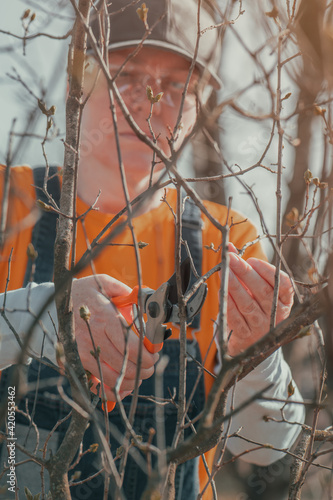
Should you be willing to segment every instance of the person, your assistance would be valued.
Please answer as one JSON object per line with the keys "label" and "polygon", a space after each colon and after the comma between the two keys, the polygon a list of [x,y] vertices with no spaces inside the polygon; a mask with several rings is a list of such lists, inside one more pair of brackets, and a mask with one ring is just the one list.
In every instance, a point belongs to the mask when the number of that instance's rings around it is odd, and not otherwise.
{"label": "person", "polygon": [[[110,9],[111,28],[108,49],[109,68],[112,76],[128,60],[115,81],[126,106],[137,124],[161,149],[165,155],[170,155],[170,133],[176,125],[184,87],[193,57],[197,33],[197,4],[195,0],[147,2],[149,27],[154,27],[140,49],[133,54],[146,29],[136,12],[137,5],[130,4],[125,10],[120,0],[114,0]],[[118,130],[117,135],[110,115],[108,83],[99,70],[91,47],[85,82],[85,95],[91,94],[85,105],[82,122],[82,139],[77,188],[77,215],[86,214],[78,219],[76,239],[77,262],[104,227],[126,204],[115,146],[118,137],[125,172],[129,199],[136,199],[160,175],[163,165],[154,158],[151,148],[137,137],[116,104]],[[99,346],[106,395],[109,401],[115,401],[114,387],[123,365],[125,338],[119,311],[110,304],[112,297],[127,294],[139,283],[131,230],[127,225],[73,281],[73,304],[77,344],[84,368],[99,379],[99,372],[87,327],[79,312],[80,306],[88,305],[95,346]],[[1,282],[2,300],[0,365],[3,381],[6,369],[17,361],[21,348],[12,330],[22,339],[43,303],[54,293],[53,281],[27,280],[28,259],[26,250],[33,236],[31,219],[36,199],[34,171],[26,166],[11,168],[9,209],[1,262]],[[302,399],[297,388],[288,397],[288,386],[293,378],[281,352],[277,350],[237,384],[228,405],[236,407],[269,385],[265,400],[256,400],[233,416],[228,434],[240,431],[247,439],[273,445],[244,454],[252,445],[237,436],[227,440],[231,452],[252,463],[268,465],[282,456],[274,448],[287,449],[296,439],[301,426],[291,422],[303,423],[304,411],[302,404],[289,404]],[[268,263],[259,242],[249,245],[241,258],[236,251],[257,238],[257,229],[240,213],[206,201],[204,206],[219,222],[232,221],[228,301],[229,354],[235,356],[268,332],[273,292],[275,268]],[[139,251],[143,285],[156,289],[173,274],[175,267],[175,215],[178,191],[171,189],[156,191],[146,199],[132,220],[136,241],[145,243]],[[205,367],[188,412],[189,419],[194,419],[203,408],[205,396],[209,393],[219,362],[217,343],[212,341],[219,308],[220,273],[215,273],[208,280],[208,293],[200,314],[200,325],[187,327],[187,397],[198,376],[197,359]],[[151,427],[155,427],[155,405],[148,400],[154,393],[154,370],[161,353],[170,358],[164,374],[164,396],[169,402],[164,408],[167,446],[171,444],[176,422],[177,409],[172,402],[178,391],[179,353],[179,327],[171,324],[172,334],[159,354],[151,354],[143,345],[140,372],[140,396],[134,423],[135,432],[147,441]],[[184,99],[181,123],[172,146],[176,151],[194,127],[197,118],[198,92],[201,82],[218,87],[219,41],[217,30],[209,30],[201,37],[194,70]],[[28,379],[34,389],[27,394],[27,404],[22,410],[32,412],[42,443],[56,423],[68,413],[68,407],[59,395],[54,378],[56,374],[34,360],[29,366]],[[50,301],[30,340],[27,352],[48,360],[56,366],[57,319],[54,301]],[[100,467],[97,454],[86,453],[76,467],[81,473],[81,479],[93,477],[90,481],[71,488],[73,498],[103,498],[103,476],[96,474]],[[207,481],[202,459],[179,465],[176,477],[177,498],[195,498]],[[220,263],[220,253],[212,251],[221,245],[221,234],[204,213],[200,213],[198,223],[201,241],[201,275]],[[140,339],[131,329],[128,333],[128,360],[119,395],[127,412],[131,402],[131,394],[134,389]],[[139,498],[146,487],[147,476],[135,458],[129,457],[124,480],[125,498]],[[293,301],[293,286],[287,275],[281,271],[277,315],[277,323],[289,316]],[[38,466],[30,463],[16,467],[18,487],[28,486],[35,494],[41,489],[37,485]],[[17,416],[16,437],[27,445],[36,442],[35,436],[28,433],[27,420],[20,411]],[[110,428],[121,436],[125,428],[117,404],[109,414]],[[207,27],[214,24],[214,18],[208,4],[201,7],[201,25]],[[48,450],[55,450],[64,435],[65,423],[56,430],[49,442]],[[153,104],[150,120],[151,104],[146,94],[148,84],[155,95],[163,91],[163,97]],[[94,442],[94,424],[85,434],[84,449]],[[208,468],[213,464],[213,450],[206,454]],[[112,434],[111,449],[114,454],[119,444]],[[281,400],[289,400],[281,420]],[[36,388],[32,383],[41,378],[36,402]],[[1,167],[2,189],[4,185],[5,167]],[[4,446],[0,462],[6,461]],[[47,245],[47,232],[41,243]]]}

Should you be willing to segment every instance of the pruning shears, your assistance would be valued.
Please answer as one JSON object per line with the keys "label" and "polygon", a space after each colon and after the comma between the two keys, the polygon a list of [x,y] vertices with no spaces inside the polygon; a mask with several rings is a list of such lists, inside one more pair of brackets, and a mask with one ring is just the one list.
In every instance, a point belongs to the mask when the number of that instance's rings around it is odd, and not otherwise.
{"label": "pruning shears", "polygon": [[[143,311],[147,318],[145,322],[141,322],[144,330],[144,338],[143,342],[148,351],[152,353],[156,353],[162,349],[163,343],[171,334],[171,330],[167,328],[166,323],[180,323],[177,287],[176,273],[164,283],[156,290],[146,287],[141,287],[141,300]],[[128,323],[137,334],[140,335],[139,310],[139,296],[140,290],[139,286],[135,286],[129,294],[112,298],[113,303]],[[186,322],[190,323],[194,316],[199,313],[205,300],[207,292],[207,285],[202,283],[186,304]],[[186,293],[190,282],[191,268],[190,259],[186,258],[181,264],[180,269],[182,293]],[[111,402],[107,402],[107,408],[110,412],[114,407],[115,403]]]}

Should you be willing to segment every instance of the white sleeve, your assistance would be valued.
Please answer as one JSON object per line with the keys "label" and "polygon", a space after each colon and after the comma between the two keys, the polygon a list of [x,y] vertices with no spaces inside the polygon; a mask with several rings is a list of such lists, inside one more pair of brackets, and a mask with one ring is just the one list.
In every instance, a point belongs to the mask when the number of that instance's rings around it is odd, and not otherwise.
{"label": "white sleeve", "polygon": [[[296,384],[292,382],[295,390],[293,395],[288,398],[288,385],[292,380],[291,371],[283,356],[282,350],[278,349],[243,379],[237,383],[234,389],[234,398],[233,405],[234,409],[272,383],[274,385],[262,395],[272,400],[256,400],[232,417],[229,435],[240,429],[240,435],[262,444],[268,444],[280,449],[290,448],[295,441],[301,429],[301,425],[290,423],[295,422],[300,424],[304,423],[305,413],[304,404],[287,404],[283,412],[286,422],[267,421],[265,416],[272,417],[279,421],[282,420],[281,408],[285,404],[280,401],[273,401],[276,399],[301,402],[303,401]],[[283,453],[266,448],[243,454],[242,460],[264,466],[282,458]],[[230,437],[227,442],[227,446],[233,454],[237,455],[256,446],[238,437]],[[228,397],[228,411],[229,413],[232,399],[233,389],[230,389]]]}
{"label": "white sleeve", "polygon": [[[17,361],[21,348],[12,330],[14,330],[23,343],[26,334],[29,330],[36,316],[54,292],[54,285],[51,283],[36,284],[32,283],[25,288],[12,291],[0,295],[0,308],[2,313],[0,316],[0,370],[4,369]],[[29,344],[29,351],[38,357],[42,356],[47,358],[56,365],[55,345],[57,340],[56,334],[57,326],[57,317],[55,304],[53,300],[47,307],[38,323],[34,328],[32,336]],[[29,363],[32,359],[28,357],[25,362]]]}

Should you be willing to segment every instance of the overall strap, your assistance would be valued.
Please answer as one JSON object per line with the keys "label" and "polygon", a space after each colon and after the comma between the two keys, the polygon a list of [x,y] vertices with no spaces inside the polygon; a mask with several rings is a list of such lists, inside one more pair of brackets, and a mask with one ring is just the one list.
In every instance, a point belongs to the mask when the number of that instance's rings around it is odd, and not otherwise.
{"label": "overall strap", "polygon": [[[56,234],[57,214],[43,211],[32,232],[32,243],[35,249],[38,253],[35,263],[36,265],[34,273],[32,277],[32,259],[28,260],[23,286],[27,285],[32,278],[35,283],[50,282],[53,278],[54,254],[54,245]],[[49,176],[52,177],[47,184],[48,193],[51,194],[55,202],[59,205],[60,197],[60,185],[57,168],[53,167],[49,169]],[[33,170],[34,182],[36,189],[36,198],[48,203],[48,201],[42,190],[37,188],[43,188],[45,172],[45,167],[39,167]],[[7,388],[12,378],[12,374],[15,367],[11,366],[1,372],[0,387],[0,399],[7,394]],[[31,374],[36,367],[34,373],[36,374],[38,370],[38,362],[33,360],[30,365],[23,367],[22,376],[28,377],[28,369]],[[43,373],[44,377],[47,371],[51,371],[53,376],[57,376],[55,372],[47,366]],[[0,456],[2,445],[0,442]]]}
{"label": "overall strap", "polygon": [[[35,264],[35,271],[32,280],[37,283],[49,282],[53,280],[54,256],[54,245],[56,236],[57,214],[50,212],[42,211],[41,215],[33,230],[32,237],[32,243],[38,254]],[[49,172],[49,179],[47,183],[47,190],[59,207],[61,189],[59,180],[57,167],[50,167]],[[45,172],[45,167],[38,167],[33,169],[34,183],[36,187],[36,194],[37,198],[45,203],[49,204],[46,194],[39,188],[43,187]],[[29,258],[24,281],[25,287],[31,279],[32,265],[32,260]]]}
{"label": "overall strap", "polygon": [[[203,225],[201,217],[201,212],[199,208],[191,198],[187,198],[185,204],[185,208],[182,217],[182,239],[187,242],[194,266],[198,275],[202,276],[202,229]],[[191,326],[195,329],[199,329],[200,325],[200,313],[198,313],[192,321]],[[181,255],[182,260],[186,258],[188,254],[186,247],[182,244]],[[192,271],[189,286],[192,286],[197,279]],[[182,197],[184,201],[186,194],[182,189]]]}

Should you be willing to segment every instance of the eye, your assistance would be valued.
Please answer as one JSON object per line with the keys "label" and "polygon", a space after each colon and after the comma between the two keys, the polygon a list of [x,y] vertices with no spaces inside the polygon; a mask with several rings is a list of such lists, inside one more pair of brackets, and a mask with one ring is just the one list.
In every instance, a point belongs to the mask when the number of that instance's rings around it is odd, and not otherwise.
{"label": "eye", "polygon": [[184,83],[183,82],[175,81],[171,81],[167,84],[170,86],[171,90],[178,91],[183,91],[184,87]]}
{"label": "eye", "polygon": [[124,70],[122,71],[118,74],[117,78],[122,78],[126,79],[131,78],[132,74],[127,71]]}

